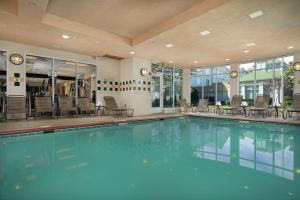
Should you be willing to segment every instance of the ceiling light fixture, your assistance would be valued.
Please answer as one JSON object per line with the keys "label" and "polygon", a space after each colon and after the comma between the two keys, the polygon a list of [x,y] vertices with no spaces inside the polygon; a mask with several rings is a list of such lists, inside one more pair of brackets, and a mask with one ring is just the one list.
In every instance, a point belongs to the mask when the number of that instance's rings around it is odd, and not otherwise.
{"label": "ceiling light fixture", "polygon": [[230,59],[231,58],[226,58],[225,61],[229,61]]}
{"label": "ceiling light fixture", "polygon": [[133,55],[136,53],[134,51],[130,51],[130,54]]}
{"label": "ceiling light fixture", "polygon": [[206,30],[199,33],[203,36],[207,36],[206,35],[210,34],[210,31]]}
{"label": "ceiling light fixture", "polygon": [[199,63],[196,59],[194,62],[195,64]]}
{"label": "ceiling light fixture", "polygon": [[62,37],[64,39],[69,39],[71,37],[68,35],[63,34]]}
{"label": "ceiling light fixture", "polygon": [[257,44],[253,43],[249,43],[245,45],[248,47],[255,46]]}
{"label": "ceiling light fixture", "polygon": [[261,10],[257,10],[259,11],[256,11],[252,13],[249,14],[249,17],[252,19],[259,17],[263,15],[263,12]]}
{"label": "ceiling light fixture", "polygon": [[170,48],[174,46],[172,43],[167,44],[165,46],[166,48]]}
{"label": "ceiling light fixture", "polygon": [[170,59],[169,63],[173,63],[172,59],[171,61]]}
{"label": "ceiling light fixture", "polygon": [[247,53],[249,52],[249,50],[245,50],[242,52]]}
{"label": "ceiling light fixture", "polygon": [[293,46],[289,46],[289,47],[286,48],[288,49],[293,49],[294,47]]}

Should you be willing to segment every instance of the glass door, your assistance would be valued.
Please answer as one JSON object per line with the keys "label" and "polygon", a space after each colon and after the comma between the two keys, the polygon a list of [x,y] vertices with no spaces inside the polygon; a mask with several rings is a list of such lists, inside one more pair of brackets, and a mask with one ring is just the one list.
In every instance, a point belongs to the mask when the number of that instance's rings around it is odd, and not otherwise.
{"label": "glass door", "polygon": [[162,97],[161,79],[161,75],[160,73],[158,74],[154,74],[152,75],[151,84],[151,93],[152,109],[152,113],[158,113],[162,112],[162,100],[161,95]]}
{"label": "glass door", "polygon": [[5,111],[5,103],[6,87],[7,89],[6,83],[7,71],[6,73],[7,65],[7,53],[3,51],[0,51],[0,118],[4,117]]}

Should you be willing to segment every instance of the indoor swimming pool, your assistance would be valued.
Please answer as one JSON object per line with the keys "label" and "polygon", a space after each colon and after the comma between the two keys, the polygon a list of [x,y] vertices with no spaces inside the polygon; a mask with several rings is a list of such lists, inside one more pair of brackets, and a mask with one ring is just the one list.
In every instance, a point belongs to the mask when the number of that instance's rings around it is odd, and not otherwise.
{"label": "indoor swimming pool", "polygon": [[300,199],[300,126],[212,119],[197,117],[181,117],[170,119],[128,123],[112,125],[60,130],[45,132],[37,132],[8,136],[0,136],[0,200],[7,200],[21,199],[26,200],[54,200],[58,199],[69,200],[85,199],[124,200],[194,200],[247,199],[251,200],[268,199],[277,200]]}

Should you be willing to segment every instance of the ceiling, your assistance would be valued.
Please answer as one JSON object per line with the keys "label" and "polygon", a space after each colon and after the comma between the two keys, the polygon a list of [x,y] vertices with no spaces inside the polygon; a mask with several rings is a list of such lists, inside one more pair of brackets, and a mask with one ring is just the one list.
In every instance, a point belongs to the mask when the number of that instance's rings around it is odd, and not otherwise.
{"label": "ceiling", "polygon": [[[243,62],[258,59],[291,54],[300,50],[300,0],[294,0],[189,0],[66,0],[1,0],[0,5],[0,39],[25,43],[55,49],[59,49],[92,56],[101,56],[107,54],[126,58],[136,56],[153,61],[169,63],[171,61],[173,66],[186,67],[209,66]],[[252,19],[247,15],[259,10],[263,11],[263,16]],[[207,29],[211,33],[203,36],[199,33]],[[71,39],[62,39],[62,34],[70,35]],[[165,44],[173,44],[173,48],[166,48]],[[248,43],[256,43],[248,48]],[[129,51],[134,51],[136,55],[131,55]],[[243,53],[246,49],[249,53]]]}

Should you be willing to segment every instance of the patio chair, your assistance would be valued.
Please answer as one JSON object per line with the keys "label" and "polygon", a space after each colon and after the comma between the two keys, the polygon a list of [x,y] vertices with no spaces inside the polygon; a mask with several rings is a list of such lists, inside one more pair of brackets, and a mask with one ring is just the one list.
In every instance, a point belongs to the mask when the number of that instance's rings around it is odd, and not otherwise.
{"label": "patio chair", "polygon": [[197,107],[197,111],[200,112],[209,112],[208,101],[208,99],[200,99],[198,104]]}
{"label": "patio chair", "polygon": [[38,117],[38,114],[47,113],[53,113],[53,107],[52,100],[50,96],[36,96],[35,99],[35,117]]}
{"label": "patio chair", "polygon": [[26,100],[26,97],[21,95],[16,95],[12,96],[7,96],[6,99],[6,118],[9,119],[14,119],[27,118]]}
{"label": "patio chair", "polygon": [[125,113],[127,117],[132,117],[134,112],[134,109],[126,108],[122,108],[118,107],[118,106],[114,98],[115,97],[109,96],[104,96],[103,98],[105,102],[105,107],[104,105],[105,110],[109,111],[107,112],[112,112],[113,115],[118,116],[122,116],[123,113]]}
{"label": "patio chair", "polygon": [[60,115],[71,113],[76,115],[76,118],[78,114],[77,112],[77,108],[74,106],[73,101],[73,97],[61,96],[59,97],[58,98],[58,110]]}
{"label": "patio chair", "polygon": [[251,107],[249,110],[252,117],[254,111],[257,115],[257,113],[260,112],[263,114],[263,118],[267,113],[264,112],[268,111],[269,101],[270,97],[265,95],[258,95],[256,98],[256,102],[255,107]]}
{"label": "patio chair", "polygon": [[184,98],[180,100],[180,107],[183,108],[183,112],[187,112],[187,111],[189,108],[192,109],[192,105],[187,103],[186,99]]}
{"label": "patio chair", "polygon": [[231,100],[230,105],[230,107],[226,107],[222,108],[222,115],[225,110],[227,115],[229,110],[230,111],[231,111],[232,116],[234,113],[234,111],[239,111],[243,100],[243,96],[241,95],[234,95]]}
{"label": "patio chair", "polygon": [[287,110],[287,115],[289,118],[292,117],[292,113],[294,112],[299,113],[300,111],[300,93],[296,93],[298,94],[294,94],[293,99],[292,107],[287,109],[286,112]]}
{"label": "patio chair", "polygon": [[91,115],[93,112],[95,115],[96,111],[96,107],[94,106],[92,107],[90,103],[89,98],[85,97],[81,97],[83,98],[78,98],[78,108],[80,112],[81,115],[84,112],[88,114],[89,115]]}

